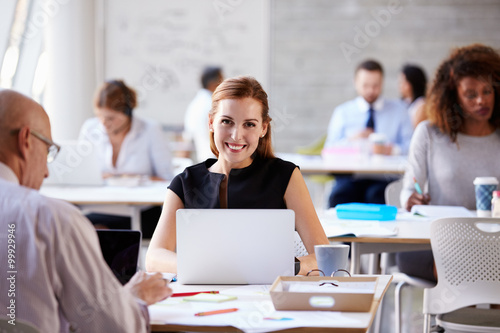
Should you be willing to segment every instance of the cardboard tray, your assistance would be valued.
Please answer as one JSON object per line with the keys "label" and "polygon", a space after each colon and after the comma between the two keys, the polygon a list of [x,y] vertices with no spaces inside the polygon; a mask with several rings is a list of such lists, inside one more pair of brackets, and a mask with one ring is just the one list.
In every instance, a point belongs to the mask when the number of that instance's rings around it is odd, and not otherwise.
{"label": "cardboard tray", "polygon": [[[270,295],[274,306],[276,310],[325,311],[367,312],[370,311],[378,281],[377,277],[347,277],[297,276],[291,277],[283,276],[279,276],[274,282],[270,290]],[[348,293],[325,292],[321,293],[311,292],[296,292],[284,291],[284,285],[291,283],[318,282],[322,281],[356,282],[375,282],[375,287],[372,293],[346,292]]]}

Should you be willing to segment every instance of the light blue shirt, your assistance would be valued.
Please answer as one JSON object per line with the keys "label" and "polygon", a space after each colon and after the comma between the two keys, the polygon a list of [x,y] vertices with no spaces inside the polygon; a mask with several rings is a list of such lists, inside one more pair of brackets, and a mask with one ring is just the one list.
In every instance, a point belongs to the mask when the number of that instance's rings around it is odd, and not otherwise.
{"label": "light blue shirt", "polygon": [[[407,107],[402,101],[396,100],[386,100],[380,97],[373,105],[374,110],[375,132],[384,134],[391,143],[397,145],[401,150],[401,154],[407,154],[413,131],[413,127],[407,111]],[[326,142],[324,147],[329,148],[343,143],[353,136],[364,130],[369,116],[369,105],[361,96],[357,97],[338,106],[334,111],[329,124]]]}

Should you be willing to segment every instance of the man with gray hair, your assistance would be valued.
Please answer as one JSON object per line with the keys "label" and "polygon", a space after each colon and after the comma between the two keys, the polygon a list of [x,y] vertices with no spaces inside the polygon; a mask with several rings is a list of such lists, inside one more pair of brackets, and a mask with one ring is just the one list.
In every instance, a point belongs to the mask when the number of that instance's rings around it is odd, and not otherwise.
{"label": "man with gray hair", "polygon": [[0,273],[0,306],[7,311],[8,322],[14,326],[17,320],[32,324],[42,332],[143,332],[149,331],[149,317],[147,306],[168,297],[172,292],[160,274],[150,275],[138,272],[124,287],[120,284],[103,259],[96,233],[90,222],[73,206],[65,202],[43,196],[37,192],[48,173],[47,163],[54,159],[60,147],[52,141],[49,118],[43,108],[33,100],[12,90],[0,90],[0,222],[0,261],[4,267]]}

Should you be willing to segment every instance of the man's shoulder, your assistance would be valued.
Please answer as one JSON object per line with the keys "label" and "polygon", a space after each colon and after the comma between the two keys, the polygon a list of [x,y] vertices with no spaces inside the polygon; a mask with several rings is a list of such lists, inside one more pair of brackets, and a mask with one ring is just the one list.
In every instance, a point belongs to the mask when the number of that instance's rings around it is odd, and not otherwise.
{"label": "man's shoulder", "polygon": [[83,217],[80,211],[74,206],[69,203],[59,199],[52,198],[42,195],[39,191],[17,184],[6,182],[0,179],[2,190],[0,200],[11,203],[11,207],[15,207],[19,205],[25,206],[32,211],[37,212],[38,215],[42,214],[44,216],[49,217],[48,220],[54,220],[58,217],[63,219],[67,219],[78,216]]}
{"label": "man's shoulder", "polygon": [[404,101],[396,99],[384,99],[384,109],[402,111],[406,111],[407,109],[407,105]]}
{"label": "man's shoulder", "polygon": [[53,215],[57,215],[62,217],[79,216],[83,216],[77,207],[63,200],[54,198],[48,197],[40,193],[37,190],[29,189],[31,198],[37,202],[40,209],[47,210]]}
{"label": "man's shoulder", "polygon": [[358,109],[357,99],[351,99],[340,104],[335,108],[334,112],[341,113],[345,112],[349,112],[353,110],[354,109]]}
{"label": "man's shoulder", "polygon": [[187,108],[187,113],[191,113],[191,116],[196,116],[192,113],[203,113],[207,112],[207,115],[211,107],[212,103],[212,93],[209,91],[205,89],[200,89],[197,93],[193,99],[189,104]]}

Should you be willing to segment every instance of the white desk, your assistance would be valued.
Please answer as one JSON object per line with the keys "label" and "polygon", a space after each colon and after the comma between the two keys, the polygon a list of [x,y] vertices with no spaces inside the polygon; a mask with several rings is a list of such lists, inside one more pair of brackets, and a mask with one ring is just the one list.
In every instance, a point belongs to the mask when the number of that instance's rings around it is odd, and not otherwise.
{"label": "white desk", "polygon": [[395,174],[400,175],[404,173],[407,162],[406,156],[356,155],[332,155],[325,158],[315,155],[306,155],[287,153],[277,153],[277,156],[283,159],[294,163],[300,167],[302,174],[355,174]]}
{"label": "white desk", "polygon": [[[330,241],[339,242],[351,242],[351,272],[356,274],[360,272],[360,258],[361,254],[373,254],[397,252],[427,250],[431,249],[430,240],[430,225],[433,219],[414,216],[407,212],[398,213],[396,220],[392,221],[338,220],[335,214],[330,211],[327,213],[320,213],[320,219]],[[341,235],[350,232],[358,235],[356,237],[343,236]],[[389,235],[391,231],[396,231],[396,235]],[[387,234],[383,235],[386,229]]]}
{"label": "white desk", "polygon": [[141,230],[140,217],[141,209],[148,206],[155,205],[162,205],[167,190],[168,182],[161,182],[155,181],[148,185],[142,186],[129,187],[117,186],[72,186],[50,185],[45,185],[39,190],[43,195],[64,200],[79,206],[83,209],[91,211],[111,214],[131,216],[131,225],[132,229]]}
{"label": "white desk", "polygon": [[[149,307],[150,317],[153,332],[183,331],[212,332],[264,332],[285,330],[289,332],[366,332],[373,322],[378,307],[390,283],[392,276],[380,276],[375,295],[370,312],[307,311],[275,311],[269,292],[270,285],[250,286],[188,286],[175,283],[170,285],[175,292],[218,290],[222,293],[237,296],[238,300],[219,303],[183,302],[181,297],[170,298]],[[240,310],[231,313],[200,317],[195,317],[194,313],[219,309],[236,308]],[[282,318],[293,318],[290,320],[265,320],[269,317]]]}

